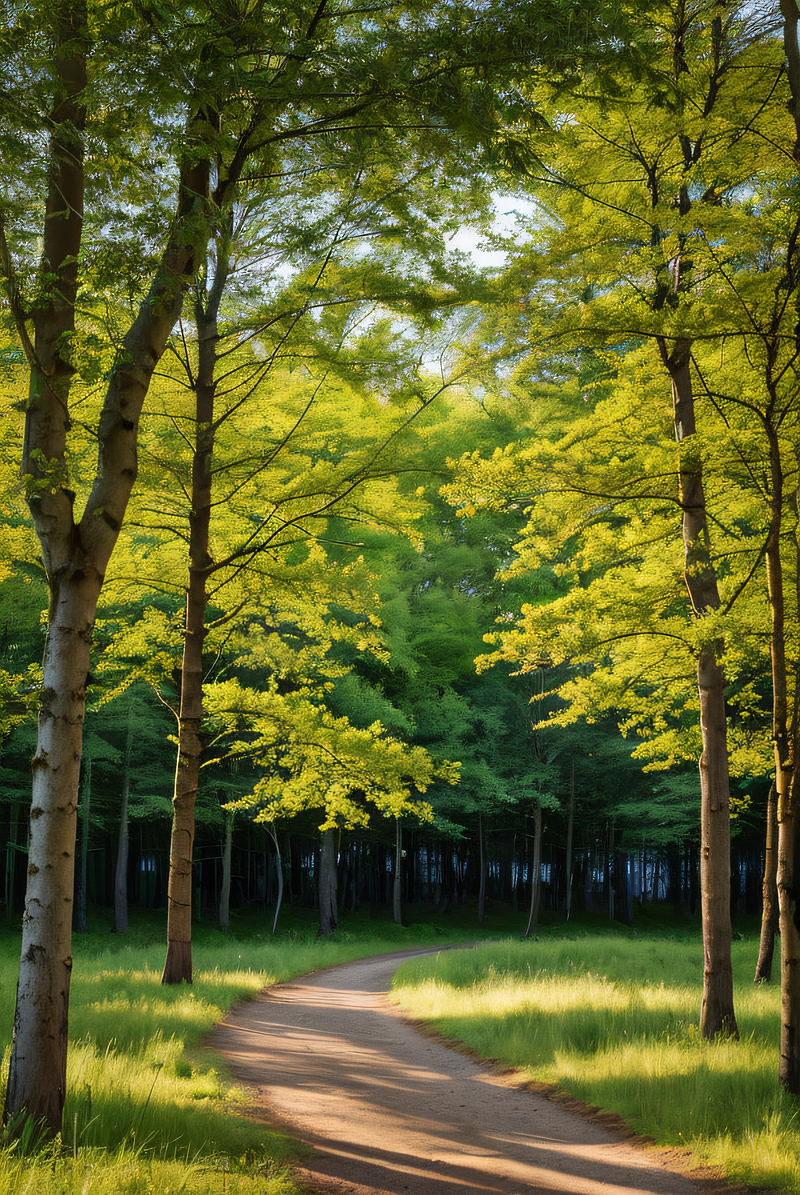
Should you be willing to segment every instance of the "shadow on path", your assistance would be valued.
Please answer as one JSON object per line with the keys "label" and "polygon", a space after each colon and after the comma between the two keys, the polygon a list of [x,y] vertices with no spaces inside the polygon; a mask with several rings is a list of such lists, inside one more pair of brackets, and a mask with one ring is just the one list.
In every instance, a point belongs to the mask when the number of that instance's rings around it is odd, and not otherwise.
{"label": "shadow on path", "polygon": [[514,1088],[469,1058],[419,1033],[391,1008],[385,995],[402,954],[351,963],[272,988],[256,1000],[239,1006],[214,1031],[210,1044],[227,1058],[233,1080],[256,1090],[257,1109],[268,1119],[315,1148],[313,1157],[305,1163],[305,1177],[326,1191],[367,1195],[459,1195],[468,1193],[610,1195],[696,1195],[708,1187],[666,1167],[656,1151],[648,1151],[534,1093]]}

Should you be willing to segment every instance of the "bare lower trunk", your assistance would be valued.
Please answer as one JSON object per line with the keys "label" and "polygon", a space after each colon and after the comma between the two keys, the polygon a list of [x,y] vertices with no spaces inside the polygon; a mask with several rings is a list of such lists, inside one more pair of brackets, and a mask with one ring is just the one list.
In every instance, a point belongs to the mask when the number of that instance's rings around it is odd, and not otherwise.
{"label": "bare lower trunk", "polygon": [[128,726],[123,767],[120,820],[114,890],[114,932],[125,933],[128,929],[128,904],[127,879],[129,852],[129,806],[130,784],[130,763],[133,740],[133,726],[132,713],[129,708],[128,719]]}
{"label": "bare lower trunk", "polygon": [[278,836],[273,826],[268,826],[267,829],[274,843],[276,854],[277,890],[276,906],[272,926],[272,936],[276,933],[277,925],[283,897],[284,887],[284,883],[283,868]]}
{"label": "bare lower trunk", "polygon": [[220,928],[227,931],[230,927],[230,901],[232,858],[232,844],[234,820],[234,812],[225,812],[225,833],[222,856],[222,878],[219,905],[219,924]]}
{"label": "bare lower trunk", "polygon": [[[702,753],[700,763],[701,843],[700,876],[704,961],[704,989],[701,1010],[701,1033],[709,1039],[721,1034],[739,1037],[733,1002],[730,909],[730,829],[727,724],[724,693],[725,679],[720,645],[713,640],[700,646],[697,659],[697,676],[701,708]],[[679,489],[684,547],[684,580],[694,619],[702,620],[706,614],[719,609],[721,604],[712,556],[706,506],[702,459],[695,441],[696,417],[691,371],[691,341],[678,339],[670,346],[659,340],[660,353],[671,378],[675,435],[681,447]]]}
{"label": "bare lower trunk", "polygon": [[61,0],[50,9],[54,52],[50,63],[56,96],[48,123],[50,153],[42,233],[41,290],[33,303],[21,299],[12,256],[0,225],[0,252],[6,299],[28,359],[30,375],[22,466],[28,503],[41,547],[50,596],[38,745],[33,762],[30,853],[15,1025],[4,1118],[19,1127],[25,1117],[43,1122],[54,1137],[60,1131],[65,1090],[77,796],[91,642],[98,597],[137,474],[137,427],[149,383],[181,308],[185,288],[195,269],[197,238],[202,238],[209,169],[192,146],[191,161],[181,163],[177,207],[162,258],[146,297],[118,349],[95,430],[98,447],[97,467],[82,516],[75,522],[68,449],[76,299],[79,285],[84,182],[82,135],[85,118],[87,20],[83,0]]}
{"label": "bare lower trunk", "polygon": [[795,766],[789,790],[784,799],[779,834],[778,886],[780,899],[781,973],[781,1032],[779,1074],[780,1085],[794,1095],[800,1093],[800,886],[800,770]]}
{"label": "bare lower trunk", "polygon": [[534,816],[534,842],[532,856],[531,881],[531,900],[529,916],[525,937],[528,938],[537,923],[540,899],[541,879],[541,851],[542,817],[541,804],[537,799]]}
{"label": "bare lower trunk", "polygon": [[402,925],[402,832],[401,821],[397,817],[396,826],[395,861],[394,865],[393,888],[393,923]]}
{"label": "bare lower trunk", "polygon": [[319,880],[318,885],[319,907],[319,925],[318,936],[327,936],[338,928],[336,846],[336,828],[328,828],[323,832],[321,849],[319,856]]}
{"label": "bare lower trunk", "polygon": [[573,760],[571,769],[570,792],[569,798],[566,843],[566,882],[565,905],[565,920],[569,921],[571,913],[572,901],[573,842],[574,824],[575,789],[575,773]]}
{"label": "bare lower trunk", "polygon": [[700,761],[701,783],[701,847],[700,858],[702,914],[704,949],[704,986],[700,1025],[703,1036],[710,1040],[720,1034],[739,1037],[733,1006],[733,986],[731,956],[730,889],[730,827],[728,761],[724,691],[724,675],[713,651],[701,653],[698,663],[698,675],[704,748]]}
{"label": "bare lower trunk", "polygon": [[479,812],[478,830],[479,834],[479,860],[480,874],[478,908],[478,920],[479,924],[483,924],[485,916],[486,872],[485,844],[482,817]]}
{"label": "bare lower trunk", "polygon": [[759,954],[753,983],[769,982],[771,978],[776,933],[778,925],[779,911],[777,882],[778,854],[777,846],[778,830],[776,811],[776,787],[773,781],[768,798],[766,816],[766,835],[764,872],[762,882],[762,912]]}
{"label": "bare lower trunk", "polygon": [[217,312],[225,274],[224,265],[215,281],[209,312],[205,311],[199,298],[195,306],[198,341],[198,363],[195,387],[195,444],[192,462],[189,564],[183,650],[177,762],[175,776],[168,895],[167,953],[162,978],[162,984],[192,983],[192,871],[196,804],[200,773],[202,746],[200,733],[204,706],[203,667],[203,648],[206,636],[207,580],[212,564],[209,549],[212,492],[212,459],[215,435],[214,418]]}
{"label": "bare lower trunk", "polygon": [[6,1100],[6,1119],[25,1110],[33,1118],[44,1122],[52,1134],[60,1132],[65,1094],[69,996],[72,965],[71,947],[77,807],[86,683],[95,599],[85,580],[59,586],[51,611],[44,666],[44,696],[39,715],[39,741],[33,761],[33,783],[26,897],[12,1055]]}

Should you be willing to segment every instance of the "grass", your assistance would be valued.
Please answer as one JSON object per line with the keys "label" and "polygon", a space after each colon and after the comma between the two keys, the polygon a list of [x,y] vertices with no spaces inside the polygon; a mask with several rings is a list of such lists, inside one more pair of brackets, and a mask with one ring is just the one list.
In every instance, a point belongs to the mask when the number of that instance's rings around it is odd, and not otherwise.
{"label": "grass", "polygon": [[[546,922],[535,940],[521,941],[525,917],[492,913],[480,932],[497,938],[470,951],[444,951],[402,966],[395,995],[414,1015],[434,1022],[441,1032],[586,1101],[619,1112],[632,1127],[664,1144],[685,1146],[735,1179],[800,1195],[800,1132],[797,1105],[777,1088],[779,991],[751,983],[757,949],[756,925],[734,944],[737,1014],[743,1041],[706,1044],[697,1035],[703,960],[698,921],[658,911],[627,931],[596,915],[566,927]],[[431,945],[473,944],[478,934],[474,906],[443,919],[419,918],[411,928],[349,915],[335,937],[317,942],[314,912],[287,912],[284,931],[274,940],[259,916],[241,917],[227,936],[204,924],[194,930],[195,981],[191,987],[161,987],[165,927],[160,914],[143,914],[124,938],[112,935],[103,910],[93,912],[94,933],[74,938],[68,1093],[62,1141],[28,1157],[14,1147],[0,1150],[0,1195],[297,1195],[290,1164],[298,1144],[247,1119],[245,1095],[229,1085],[222,1062],[201,1047],[203,1036],[233,1002],[292,976],[367,955]],[[19,950],[18,933],[0,927],[0,1043],[8,1060]]]}
{"label": "grass", "polygon": [[[266,921],[254,916],[237,918],[229,935],[203,924],[194,930],[192,986],[164,987],[159,983],[164,956],[165,922],[161,914],[133,915],[131,932],[123,937],[111,934],[108,912],[92,910],[93,933],[74,937],[74,969],[71,989],[68,1088],[62,1139],[26,1156],[17,1144],[0,1151],[0,1195],[178,1195],[182,1191],[205,1195],[295,1195],[289,1160],[298,1153],[298,1143],[246,1118],[246,1096],[227,1081],[223,1064],[200,1045],[203,1037],[235,1000],[251,997],[268,984],[364,956],[447,941],[470,941],[476,936],[473,916],[444,926],[429,917],[410,928],[352,915],[332,939],[316,940],[316,917],[311,911],[286,912],[283,933],[272,939]],[[3,1054],[2,1091],[7,1073],[19,956],[19,932],[7,925],[0,929],[0,1050]]]}
{"label": "grass", "polygon": [[652,938],[627,931],[585,935],[555,927],[541,931],[535,940],[488,943],[468,952],[445,952],[405,963],[395,978],[394,997],[412,1016],[432,1023],[445,1036],[463,1041],[483,1057],[496,1059],[588,1103],[618,1112],[630,1127],[663,1145],[687,1147],[700,1159],[723,1170],[728,1178],[755,1186],[800,1194],[800,1108],[777,1086],[781,997],[778,985],[752,985],[758,947],[757,933],[750,933],[734,943],[735,1004],[741,1040],[704,1042],[698,1031],[702,983],[702,952],[696,929],[662,931]]}

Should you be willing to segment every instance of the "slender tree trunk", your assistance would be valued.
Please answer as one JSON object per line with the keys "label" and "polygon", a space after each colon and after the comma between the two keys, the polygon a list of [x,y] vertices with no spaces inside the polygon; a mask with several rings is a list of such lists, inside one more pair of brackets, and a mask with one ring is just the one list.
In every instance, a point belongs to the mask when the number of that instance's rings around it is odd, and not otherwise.
{"label": "slender tree trunk", "polygon": [[[730,907],[730,829],[727,730],[724,671],[720,661],[721,647],[712,641],[701,648],[697,658],[697,678],[701,709],[702,754],[700,759],[701,823],[700,885],[704,951],[704,989],[701,1010],[701,1032],[709,1040],[720,1034],[738,1037],[733,1001]],[[721,607],[716,576],[711,557],[702,463],[694,443],[696,421],[691,372],[691,343],[678,339],[670,349],[662,339],[658,344],[672,383],[673,411],[676,439],[682,447],[679,481],[679,497],[683,513],[684,579],[695,619]]]}
{"label": "slender tree trunk", "polygon": [[[51,158],[43,235],[42,272],[47,282],[47,298],[33,306],[34,343],[31,349],[27,331],[28,316],[11,283],[11,310],[27,352],[31,371],[22,472],[31,479],[28,502],[41,546],[50,595],[38,743],[33,762],[30,851],[14,1035],[4,1114],[6,1122],[22,1113],[45,1124],[52,1136],[60,1132],[65,1094],[77,797],[90,650],[97,603],[110,555],[117,540],[137,472],[136,445],[138,422],[149,382],[179,312],[187,280],[194,270],[195,246],[185,220],[206,195],[207,170],[195,162],[182,166],[177,216],[151,288],[123,342],[109,380],[98,428],[98,467],[84,513],[76,524],[66,462],[70,381],[74,372],[69,356],[78,281],[83,204],[83,91],[85,84],[85,10],[81,0],[64,0],[54,11],[58,92],[50,124]],[[0,229],[0,250],[6,275],[13,276],[10,253]]]}
{"label": "slender tree trunk", "polygon": [[119,828],[117,858],[115,872],[114,897],[114,932],[125,933],[128,929],[128,892],[129,824],[130,764],[133,741],[133,729],[132,708],[129,706],[126,744],[123,765],[120,822]]}
{"label": "slender tree trunk", "polygon": [[773,780],[768,796],[766,818],[765,862],[762,883],[762,915],[759,954],[753,983],[767,982],[771,980],[776,931],[778,926],[779,910],[777,881],[778,863],[778,830],[776,800],[776,786]]}
{"label": "slender tree trunk", "polygon": [[232,841],[235,816],[232,811],[226,811],[224,815],[224,839],[222,857],[222,874],[219,907],[219,925],[221,929],[227,931],[230,927],[230,903],[232,856]]}
{"label": "slender tree trunk", "polygon": [[570,791],[569,796],[566,841],[566,882],[565,905],[565,920],[569,921],[571,913],[572,903],[573,842],[574,826],[575,786],[575,769],[573,760],[571,768]]}
{"label": "slender tree trunk", "polygon": [[485,915],[486,881],[486,868],[485,845],[482,816],[479,811],[478,827],[479,841],[479,858],[480,876],[478,902],[478,922],[482,925],[484,921]]}
{"label": "slender tree trunk", "polygon": [[336,844],[336,830],[332,826],[323,831],[321,849],[319,855],[319,879],[318,886],[319,908],[319,925],[318,936],[327,936],[336,930],[338,926]]}
{"label": "slender tree trunk", "polygon": [[542,814],[541,803],[537,799],[534,816],[534,841],[532,855],[531,882],[531,899],[529,917],[525,937],[528,938],[537,923],[540,899],[541,879],[541,854]]}
{"label": "slender tree trunk", "polygon": [[218,311],[228,271],[228,259],[219,253],[211,292],[200,294],[195,304],[198,348],[197,375],[195,385],[195,441],[192,461],[188,583],[186,601],[177,758],[174,787],[168,892],[167,952],[162,977],[162,984],[192,983],[192,871],[196,805],[202,754],[201,728],[204,704],[203,675],[203,650],[206,636],[207,582],[213,563],[209,550],[212,501],[212,462],[216,429],[214,421],[216,348],[218,333]]}
{"label": "slender tree trunk", "polygon": [[393,888],[393,922],[398,925],[402,924],[402,828],[400,818],[396,818],[396,831]]}
{"label": "slender tree trunk", "polygon": [[275,846],[276,858],[277,884],[277,892],[276,905],[271,932],[274,937],[277,929],[278,919],[282,903],[284,890],[284,884],[283,867],[277,831],[275,829],[274,825],[269,825],[267,828]]}

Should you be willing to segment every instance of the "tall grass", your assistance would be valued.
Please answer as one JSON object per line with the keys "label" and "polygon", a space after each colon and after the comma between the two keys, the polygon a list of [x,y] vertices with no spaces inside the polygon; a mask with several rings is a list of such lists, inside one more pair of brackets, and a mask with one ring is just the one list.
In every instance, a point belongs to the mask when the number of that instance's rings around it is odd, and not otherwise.
{"label": "tall grass", "polygon": [[[62,1138],[39,1153],[25,1157],[17,1144],[0,1150],[0,1195],[180,1195],[292,1195],[296,1190],[288,1160],[303,1151],[295,1140],[267,1129],[246,1117],[247,1096],[227,1082],[223,1063],[201,1047],[202,1038],[236,1000],[250,998],[265,986],[311,971],[369,955],[443,940],[441,927],[424,923],[412,929],[358,918],[333,938],[316,941],[314,919],[292,918],[288,929],[275,939],[260,925],[242,921],[231,935],[201,926],[194,932],[194,984],[164,988],[159,981],[164,958],[163,925],[151,916],[122,938],[106,930],[74,938],[74,967],[71,991],[68,1087]],[[0,1096],[5,1090],[19,961],[19,935],[7,926],[0,929]],[[475,931],[462,928],[454,936],[468,941]],[[103,911],[94,911],[95,920],[102,924]]]}
{"label": "tall grass", "polygon": [[395,978],[394,996],[413,1016],[433,1023],[443,1034],[465,1042],[484,1057],[495,1058],[590,1104],[618,1112],[631,1127],[663,1144],[689,1147],[703,1161],[722,1167],[729,1178],[800,1194],[800,1129],[797,1103],[781,1091],[777,1082],[781,996],[777,986],[752,985],[758,945],[754,937],[734,944],[735,1003],[741,1041],[704,1042],[698,1031],[702,983],[702,953],[697,938],[642,938],[607,936],[488,944],[468,952],[450,952],[405,963]]}

